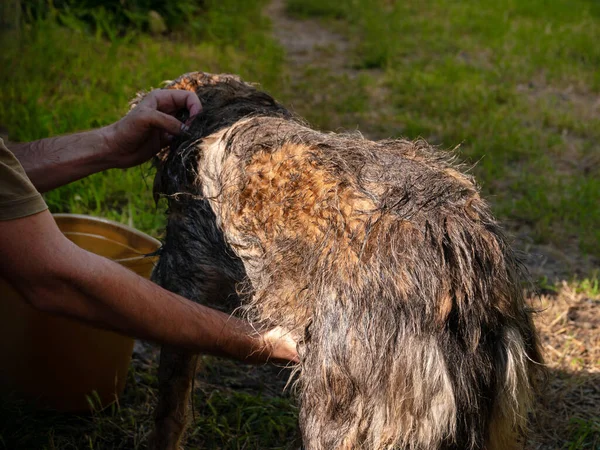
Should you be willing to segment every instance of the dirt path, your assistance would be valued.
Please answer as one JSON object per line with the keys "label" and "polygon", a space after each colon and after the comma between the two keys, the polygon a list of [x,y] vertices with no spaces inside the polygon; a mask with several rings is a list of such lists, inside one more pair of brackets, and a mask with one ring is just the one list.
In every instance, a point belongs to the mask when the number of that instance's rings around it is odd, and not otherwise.
{"label": "dirt path", "polygon": [[265,8],[265,14],[271,19],[273,26],[273,32],[276,38],[285,49],[287,54],[287,61],[292,77],[297,76],[308,66],[323,68],[337,72],[347,72],[351,46],[349,41],[343,36],[325,28],[318,20],[312,19],[299,20],[289,17],[285,11],[285,0],[274,0]]}

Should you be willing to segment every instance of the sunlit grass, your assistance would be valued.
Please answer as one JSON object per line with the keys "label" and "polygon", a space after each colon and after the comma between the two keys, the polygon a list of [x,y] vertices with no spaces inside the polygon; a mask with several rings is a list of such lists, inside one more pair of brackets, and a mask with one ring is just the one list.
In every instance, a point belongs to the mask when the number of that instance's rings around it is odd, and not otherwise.
{"label": "sunlit grass", "polygon": [[[518,0],[449,2],[441,0],[389,2],[314,0],[288,0],[288,11],[301,17],[320,17],[354,43],[355,51],[347,65],[362,70],[370,77],[370,70],[376,69],[385,101],[379,104],[380,120],[374,120],[373,102],[366,102],[361,112],[348,115],[340,125],[353,129],[357,126],[370,132],[374,121],[379,136],[423,137],[447,149],[460,144],[461,156],[475,165],[473,171],[501,219],[527,227],[536,242],[551,243],[561,247],[570,242],[589,254],[600,255],[600,117],[597,112],[600,101],[600,46],[592,44],[600,41],[600,3],[585,0],[571,1]],[[326,117],[312,116],[317,126],[330,120]],[[316,75],[310,82],[318,83],[322,77]]]}

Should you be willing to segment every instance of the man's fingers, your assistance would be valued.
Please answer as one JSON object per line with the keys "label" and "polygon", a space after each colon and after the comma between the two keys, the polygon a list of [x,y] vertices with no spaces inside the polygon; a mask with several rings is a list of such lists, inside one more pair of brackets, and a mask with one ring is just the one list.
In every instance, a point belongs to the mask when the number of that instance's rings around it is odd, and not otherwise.
{"label": "man's fingers", "polygon": [[191,95],[186,96],[186,106],[190,114],[190,117],[193,117],[200,113],[201,109],[202,111],[202,106],[200,101],[197,95],[194,93],[187,91],[183,92],[187,92]]}
{"label": "man's fingers", "polygon": [[160,135],[160,147],[163,148],[169,145],[173,142],[174,137],[173,135],[166,132],[161,132]]}
{"label": "man's fingers", "polygon": [[184,90],[162,89],[157,89],[147,94],[139,105],[143,105],[148,107],[168,114],[176,112],[178,110],[185,108],[189,111],[189,116],[195,116],[201,111],[202,107],[200,101],[194,92]]}
{"label": "man's fingers", "polygon": [[297,338],[291,333],[285,329],[279,326],[278,326],[271,329],[264,334],[263,338],[271,348],[273,356],[279,359],[285,359],[296,363],[300,362],[299,356],[297,352]]}
{"label": "man's fingers", "polygon": [[140,120],[142,120],[146,126],[149,126],[160,129],[172,135],[178,135],[182,132],[185,125],[173,116],[156,110],[147,110],[140,116]]}

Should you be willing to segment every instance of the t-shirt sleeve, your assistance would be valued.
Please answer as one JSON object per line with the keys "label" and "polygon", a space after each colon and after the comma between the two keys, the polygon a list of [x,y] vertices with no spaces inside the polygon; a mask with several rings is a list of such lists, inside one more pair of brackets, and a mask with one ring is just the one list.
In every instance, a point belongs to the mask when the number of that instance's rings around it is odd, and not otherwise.
{"label": "t-shirt sleeve", "polygon": [[41,195],[35,188],[27,176],[23,168],[16,157],[6,147],[2,139],[0,139],[0,220],[9,220],[24,217],[38,213],[47,209],[47,206]]}

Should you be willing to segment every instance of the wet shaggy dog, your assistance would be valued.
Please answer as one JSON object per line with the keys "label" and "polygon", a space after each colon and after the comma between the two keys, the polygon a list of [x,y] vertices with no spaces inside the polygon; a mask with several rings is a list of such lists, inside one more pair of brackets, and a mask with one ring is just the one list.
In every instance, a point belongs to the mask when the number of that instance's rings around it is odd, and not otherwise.
{"label": "wet shaggy dog", "polygon": [[[229,312],[242,305],[249,318],[267,326],[278,325],[300,334],[298,386],[301,432],[305,449],[507,450],[519,447],[519,438],[525,427],[535,373],[542,362],[531,315],[523,299],[519,265],[472,178],[460,172],[449,154],[434,149],[422,141],[390,140],[374,142],[355,134],[322,133],[309,128],[267,94],[233,76],[189,73],[165,87],[196,91],[204,108],[191,124],[190,135],[179,139],[159,155],[154,194],[167,197],[169,207],[167,232],[153,279],[165,288],[197,302]],[[177,449],[186,424],[186,412],[197,356],[182,349],[163,347],[159,371],[160,389],[153,446],[162,449]]]}

